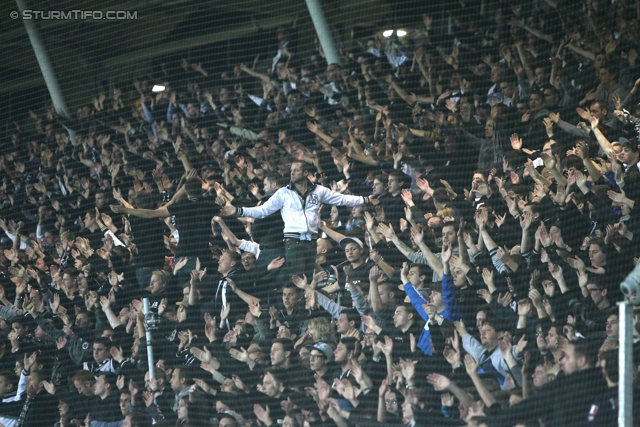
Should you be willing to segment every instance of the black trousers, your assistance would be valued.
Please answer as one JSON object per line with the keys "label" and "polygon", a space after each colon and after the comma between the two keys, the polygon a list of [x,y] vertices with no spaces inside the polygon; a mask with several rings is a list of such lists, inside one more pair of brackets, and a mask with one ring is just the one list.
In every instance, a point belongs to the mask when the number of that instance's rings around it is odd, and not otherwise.
{"label": "black trousers", "polygon": [[308,283],[312,281],[316,255],[316,240],[302,240],[294,238],[285,238],[285,253],[286,261],[284,266],[287,273],[287,280],[291,280],[291,275],[306,275]]}

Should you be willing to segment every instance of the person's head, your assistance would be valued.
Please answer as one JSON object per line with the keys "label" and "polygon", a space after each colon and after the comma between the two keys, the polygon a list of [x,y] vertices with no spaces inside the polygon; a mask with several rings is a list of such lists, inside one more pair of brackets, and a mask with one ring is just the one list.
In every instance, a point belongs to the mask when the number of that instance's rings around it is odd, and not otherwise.
{"label": "person's head", "polygon": [[170,380],[170,385],[172,390],[176,393],[178,393],[192,385],[192,379],[194,375],[190,368],[186,366],[181,366],[173,369],[172,374]]}
{"label": "person's head", "polygon": [[74,375],[72,379],[73,383],[79,394],[87,396],[93,395],[94,390],[95,378],[92,372],[85,370],[80,370]]}
{"label": "person's head", "polygon": [[319,255],[325,255],[330,253],[334,251],[333,245],[329,239],[319,238],[317,239],[316,248],[316,254]]}
{"label": "person's head", "polygon": [[351,208],[350,217],[353,218],[363,218],[364,216],[365,209],[364,206],[355,206]]}
{"label": "person's head", "polygon": [[312,340],[315,342],[335,342],[335,329],[331,323],[326,317],[319,316],[311,319],[307,327],[307,331],[311,334]]}
{"label": "person's head", "polygon": [[599,358],[599,365],[601,368],[605,377],[609,382],[613,384],[617,384],[619,380],[619,351],[616,349],[613,349],[600,353]]}
{"label": "person's head", "polygon": [[341,74],[341,67],[338,63],[333,63],[328,65],[325,72],[326,78],[327,81],[331,82],[339,78]]}
{"label": "person's head", "polygon": [[16,317],[11,320],[11,330],[18,336],[23,336],[28,335],[32,332],[30,327],[29,322],[27,322],[25,318],[21,317]]}
{"label": "person's head", "polygon": [[334,353],[334,359],[337,364],[342,366],[348,363],[350,359],[358,357],[360,352],[360,345],[355,337],[342,337],[339,342]]}
{"label": "person's head", "polygon": [[69,399],[64,398],[66,399],[60,399],[58,402],[58,408],[59,414],[61,418],[67,418],[68,415],[70,411]]}
{"label": "person's head", "polygon": [[105,337],[96,338],[93,344],[93,357],[95,361],[99,364],[103,362],[110,357],[110,349],[112,345],[111,341]]}
{"label": "person's head", "polygon": [[503,160],[503,172],[512,171],[510,170],[515,170],[526,162],[527,156],[521,151],[517,151],[514,150],[504,153]]}
{"label": "person's head", "polygon": [[233,251],[224,251],[218,260],[218,272],[223,275],[227,275],[229,273],[234,270],[239,261],[239,257],[237,253]]}
{"label": "person's head", "polygon": [[456,267],[451,270],[451,273],[454,286],[457,288],[464,288],[468,285],[467,276],[463,269]]}
{"label": "person's head", "polygon": [[283,180],[280,176],[275,173],[270,173],[265,176],[263,182],[263,186],[265,193],[270,194],[276,191],[276,190],[284,185]]}
{"label": "person's head", "polygon": [[457,233],[457,227],[456,223],[452,222],[448,222],[443,225],[442,232],[442,238],[443,244],[449,245],[453,248],[456,248],[458,246]]}
{"label": "person's head", "polygon": [[[166,373],[163,369],[157,368],[155,372],[154,378],[158,386],[162,386],[164,383],[166,379]],[[145,388],[148,390],[152,389],[151,388],[151,380],[149,372],[146,372],[144,377],[145,383]]]}
{"label": "person's head", "polygon": [[604,308],[610,305],[608,297],[608,290],[606,286],[605,280],[605,276],[596,274],[589,276],[586,287],[595,305],[599,308]]}
{"label": "person's head", "polygon": [[95,382],[94,387],[94,395],[103,399],[107,397],[111,394],[116,390],[116,384],[117,378],[115,374],[110,372],[101,372]]}
{"label": "person's head", "polygon": [[355,309],[349,308],[343,310],[340,314],[336,322],[336,331],[341,334],[345,334],[351,330],[357,330],[360,328],[361,320],[359,313]]}
{"label": "person's head", "polygon": [[537,222],[540,219],[541,213],[540,205],[535,203],[530,203],[525,206],[522,210],[524,215],[525,214],[531,214],[533,222]]}
{"label": "person's head", "polygon": [[378,284],[378,289],[381,301],[383,305],[388,307],[390,306],[394,306],[396,302],[396,291],[395,293],[396,288],[394,283],[387,281]]}
{"label": "person's head", "polygon": [[50,247],[54,245],[56,243],[57,239],[57,235],[55,234],[51,231],[45,231],[43,239],[43,243],[45,247]]}
{"label": "person's head", "polygon": [[17,388],[18,384],[18,379],[13,371],[4,371],[0,373],[0,399],[2,399],[7,393],[11,392]]}
{"label": "person's head", "polygon": [[602,267],[606,265],[607,261],[606,253],[604,252],[604,248],[605,244],[603,240],[598,238],[595,238],[590,241],[588,249],[588,254],[592,265],[596,267]]}
{"label": "person's head", "polygon": [[558,102],[560,98],[558,90],[553,86],[546,86],[543,91],[544,99],[544,103],[545,107],[548,107],[555,106]]}
{"label": "person's head", "polygon": [[619,340],[619,314],[614,312],[607,317],[606,322],[606,328],[607,340]]}
{"label": "person's head", "polygon": [[226,87],[222,87],[218,93],[218,96],[223,106],[229,104],[233,98],[233,89]]}
{"label": "person's head", "polygon": [[26,391],[28,396],[34,396],[44,389],[43,381],[47,380],[46,374],[42,371],[39,370],[37,371],[32,370],[27,381],[27,389]]}
{"label": "person's head", "polygon": [[96,226],[96,216],[95,209],[88,209],[85,213],[85,218],[84,216],[83,224],[85,228],[90,228]]}
{"label": "person's head", "polygon": [[286,282],[283,288],[282,297],[283,305],[287,311],[290,311],[297,307],[303,295],[300,289],[291,282]]}
{"label": "person's head", "polygon": [[281,376],[281,371],[277,368],[267,368],[263,377],[261,386],[259,386],[259,391],[273,398],[277,398],[281,395],[284,390],[284,385]]}
{"label": "person's head", "polygon": [[546,67],[537,67],[534,69],[535,77],[535,82],[539,85],[543,85],[547,83],[548,83],[549,79],[548,71]]}
{"label": "person's head", "polygon": [[290,175],[292,184],[302,183],[306,180],[309,172],[309,168],[306,163],[297,161],[291,163]]}
{"label": "person's head", "polygon": [[403,186],[404,182],[404,178],[398,173],[393,172],[388,175],[388,182],[387,189],[389,193],[394,194],[398,194],[401,190]]}
{"label": "person's head", "polygon": [[345,256],[348,261],[354,264],[359,263],[363,261],[363,255],[364,251],[363,244],[354,240],[349,237],[350,241],[348,243],[339,245],[344,249]]}
{"label": "person's head", "polygon": [[237,420],[230,415],[224,413],[220,413],[217,415],[219,419],[218,427],[238,427]]}
{"label": "person's head", "polygon": [[320,342],[312,346],[307,347],[310,351],[309,362],[310,360],[310,369],[316,372],[323,371],[327,365],[331,363],[333,359],[333,351],[329,345],[325,343]]}
{"label": "person's head", "polygon": [[502,94],[507,98],[513,98],[517,93],[517,78],[504,78],[500,83],[500,89]]}
{"label": "person's head", "polygon": [[310,367],[310,352],[308,348],[306,347],[300,347],[298,350],[298,355],[297,359],[300,366],[309,369]]}
{"label": "person's head", "polygon": [[427,279],[429,271],[428,270],[428,266],[424,264],[415,264],[410,267],[408,274],[407,272],[407,277],[410,283],[415,287],[422,286]]}
{"label": "person's head", "polygon": [[592,116],[598,119],[602,119],[606,117],[608,113],[607,104],[602,101],[595,100],[592,104],[591,104],[589,109],[591,116]]}
{"label": "person's head", "polygon": [[23,368],[23,361],[18,358],[15,360],[14,367],[14,372],[17,377],[18,377],[21,375]]}
{"label": "person's head", "polygon": [[149,291],[154,294],[162,292],[166,287],[169,279],[169,275],[166,271],[162,270],[156,270],[152,273],[149,285]]}
{"label": "person's head", "polygon": [[538,349],[542,352],[546,352],[547,350],[547,341],[541,326],[537,324],[536,329],[536,345]]}
{"label": "person's head", "polygon": [[563,351],[563,355],[560,361],[561,368],[565,375],[570,375],[576,372],[584,370],[596,366],[598,355],[598,345],[595,343],[585,339],[581,339],[574,342],[568,342]]}
{"label": "person's head", "polygon": [[241,256],[241,262],[245,271],[249,271],[253,269],[255,265],[256,261],[256,256],[252,253],[248,252],[244,252]]}
{"label": "person's head", "polygon": [[[106,206],[108,202],[108,198],[106,193],[102,191],[98,191],[100,192],[95,193],[95,207],[101,209],[105,206]],[[94,213],[94,217],[95,219],[95,215]]]}
{"label": "person's head", "polygon": [[564,324],[560,322],[557,322],[552,324],[547,335],[545,339],[546,341],[546,348],[549,350],[556,350],[559,348],[561,339],[565,338],[564,333]]}
{"label": "person's head", "polygon": [[623,164],[630,165],[638,163],[640,156],[638,150],[638,141],[634,139],[625,141],[620,144],[621,148],[618,154],[618,158]]}
{"label": "person's head", "polygon": [[346,208],[341,206],[333,205],[332,204],[330,211],[330,218],[333,223],[336,224],[341,220],[344,221],[346,220]]}
{"label": "person's head", "polygon": [[180,422],[183,422],[188,419],[189,415],[188,406],[189,408],[189,402],[188,397],[183,397],[179,399],[176,412],[177,418]]}
{"label": "person's head", "polygon": [[598,74],[601,84],[606,87],[610,87],[616,84],[618,77],[619,67],[613,62],[605,62],[600,69]]}
{"label": "person's head", "polygon": [[486,120],[485,125],[485,137],[490,139],[494,137],[495,133],[494,126],[494,119],[490,118]]}
{"label": "person's head", "polygon": [[539,389],[556,378],[551,374],[549,374],[545,368],[545,363],[542,361],[536,365],[532,374],[533,386]]}
{"label": "person's head", "polygon": [[75,268],[71,267],[70,268],[66,268],[63,273],[62,279],[66,287],[70,289],[76,290],[77,288],[76,278],[78,277],[78,272]]}
{"label": "person's head", "polygon": [[275,367],[284,366],[290,363],[290,358],[294,351],[293,343],[290,339],[284,338],[277,338],[272,341],[270,352],[271,365]]}
{"label": "person's head", "polygon": [[119,400],[119,404],[122,415],[125,416],[125,417],[131,413],[130,411],[131,395],[129,391],[122,391],[120,394]]}
{"label": "person's head", "polygon": [[476,319],[475,327],[479,330],[482,325],[482,323],[492,311],[489,305],[485,304],[478,306],[475,311],[475,321]]}
{"label": "person's head", "polygon": [[509,331],[509,327],[507,323],[500,318],[493,316],[486,316],[488,317],[484,320],[480,329],[480,341],[485,348],[491,350],[497,347],[499,339],[501,338],[502,334]]}
{"label": "person's head", "polygon": [[373,181],[372,190],[373,197],[374,196],[378,197],[385,194],[387,189],[388,183],[388,178],[382,175],[376,175]]}
{"label": "person's head", "polygon": [[429,302],[436,307],[436,311],[439,312],[445,309],[444,301],[442,297],[442,282],[432,282],[429,286],[430,293],[429,298]]}
{"label": "person's head", "polygon": [[503,65],[499,63],[495,63],[491,68],[490,74],[490,78],[491,82],[496,83],[500,82],[503,78],[505,69]]}
{"label": "person's head", "polygon": [[539,111],[543,108],[543,99],[541,94],[537,92],[532,92],[529,97],[529,108],[533,114],[537,113]]}
{"label": "person's head", "polygon": [[413,307],[409,304],[403,304],[397,306],[394,312],[393,318],[393,322],[394,326],[398,329],[404,330],[413,324],[414,320],[414,311]]}

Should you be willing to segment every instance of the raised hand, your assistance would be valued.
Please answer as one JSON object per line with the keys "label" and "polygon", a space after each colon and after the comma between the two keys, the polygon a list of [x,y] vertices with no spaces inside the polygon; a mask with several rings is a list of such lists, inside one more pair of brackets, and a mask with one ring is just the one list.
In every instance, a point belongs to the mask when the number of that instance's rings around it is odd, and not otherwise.
{"label": "raised hand", "polygon": [[434,373],[427,376],[427,382],[434,387],[434,391],[441,391],[448,390],[451,385],[451,380],[447,377],[443,375]]}
{"label": "raised hand", "polygon": [[385,336],[384,341],[385,342],[379,341],[376,344],[380,349],[386,357],[391,357],[393,350],[394,344],[393,346],[393,341],[390,336]]}
{"label": "raised hand", "polygon": [[469,376],[470,375],[476,374],[479,366],[478,362],[476,361],[472,355],[468,354],[466,354],[464,360],[465,368]]}
{"label": "raised hand", "polygon": [[513,296],[512,296],[511,292],[506,292],[504,295],[500,294],[498,295],[497,302],[505,307],[509,307],[513,300]]}
{"label": "raised hand", "polygon": [[452,250],[451,245],[443,243],[441,253],[441,260],[443,264],[448,263],[451,258],[452,254]]}
{"label": "raised hand", "polygon": [[522,148],[523,143],[521,137],[520,139],[517,133],[515,133],[511,135],[510,140],[512,148],[516,151],[520,151]]}
{"label": "raised hand", "polygon": [[487,304],[489,304],[492,302],[493,298],[492,293],[485,289],[479,289],[477,292],[478,296],[483,299],[484,299]]}
{"label": "raised hand", "polygon": [[378,231],[388,240],[392,240],[395,236],[395,232],[393,228],[392,224],[387,225],[383,223],[380,223],[378,227]]}

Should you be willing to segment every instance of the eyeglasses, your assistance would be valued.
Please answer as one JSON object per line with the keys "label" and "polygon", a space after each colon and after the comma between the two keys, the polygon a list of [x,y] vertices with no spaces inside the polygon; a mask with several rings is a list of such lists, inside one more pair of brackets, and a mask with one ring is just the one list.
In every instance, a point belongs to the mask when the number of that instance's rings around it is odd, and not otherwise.
{"label": "eyeglasses", "polygon": [[371,338],[375,337],[377,335],[374,333],[366,333],[365,332],[364,337]]}
{"label": "eyeglasses", "polygon": [[385,400],[385,403],[388,404],[386,405],[397,404],[397,400],[395,399],[393,400]]}

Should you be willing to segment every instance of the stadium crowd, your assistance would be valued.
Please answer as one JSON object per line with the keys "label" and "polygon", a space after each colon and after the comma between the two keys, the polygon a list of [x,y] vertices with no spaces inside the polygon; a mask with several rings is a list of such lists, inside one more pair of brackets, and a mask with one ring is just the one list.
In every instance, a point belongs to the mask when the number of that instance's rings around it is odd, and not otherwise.
{"label": "stadium crowd", "polygon": [[[70,119],[56,115],[52,106],[35,106],[30,118],[2,144],[0,287],[0,422],[5,426],[268,426],[484,425],[617,426],[619,284],[634,268],[640,255],[639,170],[640,74],[640,26],[634,1],[490,1],[482,18],[476,4],[453,4],[451,32],[437,32],[429,15],[403,37],[378,33],[341,48],[342,64],[327,63],[321,50],[309,57],[298,57],[295,27],[282,27],[263,58],[216,75],[187,60],[96,96]],[[142,299],[150,302],[155,376],[150,378]],[[638,341],[640,315],[636,310],[634,329]],[[634,366],[640,367],[640,352],[634,347]]]}

